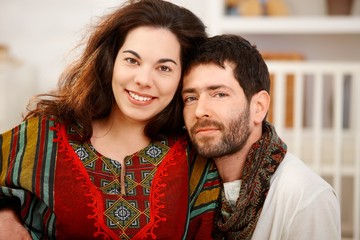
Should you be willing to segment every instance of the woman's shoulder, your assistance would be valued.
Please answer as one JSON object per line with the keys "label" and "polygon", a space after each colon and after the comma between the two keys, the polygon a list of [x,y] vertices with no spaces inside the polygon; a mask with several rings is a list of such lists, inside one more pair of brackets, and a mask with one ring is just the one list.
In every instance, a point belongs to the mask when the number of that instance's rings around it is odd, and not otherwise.
{"label": "woman's shoulder", "polygon": [[53,151],[57,145],[53,142],[56,137],[56,132],[52,130],[54,130],[55,123],[54,119],[46,117],[32,117],[26,119],[18,125],[0,135],[0,144],[2,152],[2,157],[5,159],[18,159],[19,161],[26,156],[30,159],[34,157],[39,157],[36,155],[40,152],[45,154],[44,150],[45,151]]}
{"label": "woman's shoulder", "polygon": [[44,126],[52,126],[54,121],[52,118],[48,117],[33,116],[35,117],[31,117],[24,120],[20,123],[12,128],[2,133],[2,135],[11,135],[16,134],[20,132],[28,131],[30,130],[31,131],[35,130],[40,129]]}
{"label": "woman's shoulder", "polygon": [[23,143],[23,144],[31,142],[35,143],[40,142],[44,143],[49,141],[53,141],[57,136],[57,130],[59,130],[61,125],[56,119],[50,116],[33,116],[26,119],[17,125],[1,134],[0,139],[2,147],[7,143],[11,145],[18,142],[18,144]]}

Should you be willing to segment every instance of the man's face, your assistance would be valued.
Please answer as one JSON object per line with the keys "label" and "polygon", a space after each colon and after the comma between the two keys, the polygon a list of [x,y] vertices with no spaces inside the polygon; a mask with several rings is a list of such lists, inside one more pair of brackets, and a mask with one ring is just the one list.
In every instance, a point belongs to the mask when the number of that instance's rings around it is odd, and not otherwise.
{"label": "man's face", "polygon": [[211,158],[216,158],[235,153],[243,148],[250,135],[250,118],[251,120],[249,105],[242,89],[233,74],[233,69],[231,64],[225,64],[225,69],[211,63],[197,66],[192,69],[191,72],[184,77],[182,96],[184,103],[184,111],[183,111],[185,122],[187,128],[191,139],[200,155]]}

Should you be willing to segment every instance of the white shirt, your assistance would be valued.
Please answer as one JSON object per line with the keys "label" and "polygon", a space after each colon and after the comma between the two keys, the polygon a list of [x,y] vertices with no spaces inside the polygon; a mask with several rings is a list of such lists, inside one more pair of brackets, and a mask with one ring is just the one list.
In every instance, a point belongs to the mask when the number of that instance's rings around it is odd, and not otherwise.
{"label": "white shirt", "polygon": [[271,178],[270,188],[257,224],[253,234],[252,239],[257,240],[291,240],[324,240],[341,239],[340,206],[336,194],[331,186],[324,180],[307,167],[304,163],[292,154],[287,153],[275,173]]}
{"label": "white shirt", "polygon": [[240,193],[241,184],[242,180],[234,180],[236,181],[228,182],[224,183],[224,189],[225,197],[229,203],[233,206],[235,206]]}
{"label": "white shirt", "polygon": [[[324,240],[341,239],[340,206],[336,194],[331,186],[324,180],[307,167],[304,163],[292,154],[287,153],[275,173],[271,178],[269,191],[252,237],[253,240]],[[239,181],[229,182],[224,184],[225,195],[229,202],[233,204],[239,195],[240,185]],[[238,196],[233,196],[235,191]]]}

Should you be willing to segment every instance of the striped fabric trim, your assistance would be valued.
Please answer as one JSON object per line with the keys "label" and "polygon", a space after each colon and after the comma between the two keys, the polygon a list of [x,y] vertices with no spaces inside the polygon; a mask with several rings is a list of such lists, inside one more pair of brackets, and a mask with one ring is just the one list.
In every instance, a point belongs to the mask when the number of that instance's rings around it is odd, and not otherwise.
{"label": "striped fabric trim", "polygon": [[220,191],[220,181],[218,173],[212,161],[197,157],[193,166],[191,170],[190,187],[191,200],[190,204],[191,208],[190,218],[193,218],[202,214],[209,211],[214,211],[217,206],[218,198]]}
{"label": "striped fabric trim", "polygon": [[[50,238],[55,237],[55,217],[52,211],[54,202],[53,195],[53,191],[55,172],[55,164],[57,149],[57,144],[53,142],[55,133],[52,129],[54,125],[53,121],[46,118],[31,118],[11,130],[0,135],[1,157],[0,166],[1,170],[0,175],[0,196],[10,197],[14,196],[20,199],[22,204],[21,209],[21,214],[24,222],[30,226],[34,226],[33,232],[43,232],[43,228],[47,229]],[[43,219],[45,223],[38,222],[34,222],[36,219]],[[4,191],[8,187],[11,191]],[[39,214],[43,217],[39,218]]]}

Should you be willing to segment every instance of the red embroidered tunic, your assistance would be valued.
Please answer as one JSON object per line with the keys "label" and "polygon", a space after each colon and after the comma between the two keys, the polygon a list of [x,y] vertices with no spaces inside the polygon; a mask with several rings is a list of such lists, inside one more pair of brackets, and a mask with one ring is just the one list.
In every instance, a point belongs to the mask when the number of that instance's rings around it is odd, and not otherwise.
{"label": "red embroidered tunic", "polygon": [[[108,158],[97,152],[90,142],[81,143],[77,140],[79,136],[75,129],[70,129],[67,133],[71,145],[82,162],[91,180],[102,197],[104,224],[122,239],[126,239],[135,238],[141,229],[151,228],[168,220],[161,216],[161,211],[164,211],[166,196],[163,194],[175,194],[176,191],[183,191],[182,199],[174,200],[173,197],[170,203],[173,204],[178,200],[181,207],[188,201],[185,197],[187,193],[187,189],[181,186],[186,182],[186,165],[184,151],[184,139],[177,141],[171,138],[162,141],[150,143],[147,147],[136,153],[125,158],[125,187],[126,196],[121,194],[121,181],[120,177],[122,168],[121,164],[117,161]],[[177,186],[168,185],[169,172],[172,178],[177,179]],[[164,196],[157,196],[150,201],[151,191]],[[181,213],[176,218],[183,216],[187,209],[183,208]],[[171,233],[171,237],[174,237],[173,233],[166,229],[167,232]],[[170,205],[168,205],[166,211],[170,211]],[[181,238],[182,232],[179,232]],[[179,167],[184,169],[176,169]]]}
{"label": "red embroidered tunic", "polygon": [[189,170],[186,150],[187,144],[186,138],[172,139],[167,139],[162,142],[154,142],[144,149],[126,159],[126,196],[120,195],[119,174],[121,170],[117,163],[100,155],[89,143],[81,144],[76,141],[75,132],[69,132],[65,126],[48,119],[32,118],[10,131],[0,135],[1,154],[0,169],[0,205],[17,198],[21,200],[21,218],[34,239],[156,239],[185,239],[189,218]]}

